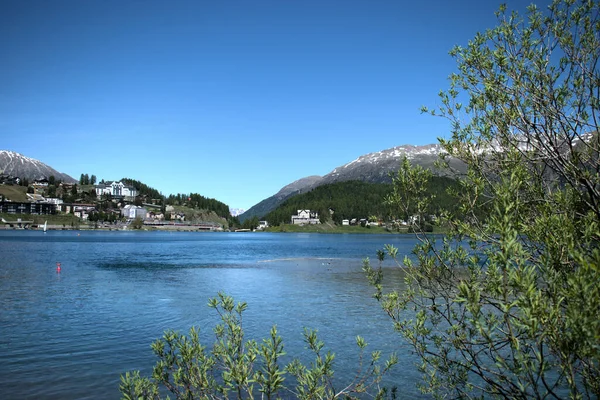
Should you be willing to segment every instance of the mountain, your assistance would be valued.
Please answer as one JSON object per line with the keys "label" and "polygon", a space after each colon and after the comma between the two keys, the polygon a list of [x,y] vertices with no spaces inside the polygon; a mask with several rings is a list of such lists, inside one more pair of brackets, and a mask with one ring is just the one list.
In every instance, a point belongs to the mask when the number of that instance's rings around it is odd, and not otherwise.
{"label": "mountain", "polygon": [[238,216],[244,213],[245,211],[244,209],[238,208],[231,208],[230,206],[230,214],[234,217]]}
{"label": "mountain", "polygon": [[299,179],[299,180],[287,185],[274,195],[258,203],[243,213],[239,215],[239,220],[242,222],[254,216],[261,217],[278,207],[283,201],[297,194],[302,193],[318,185],[322,178],[322,177],[316,175]]}
{"label": "mountain", "polygon": [[[322,177],[312,176],[298,180],[284,187],[276,194],[258,203],[240,216],[240,222],[255,215],[261,217],[274,210],[283,202],[294,195],[306,192],[321,185],[355,180],[373,183],[391,183],[390,173],[394,173],[398,170],[401,160],[405,156],[414,164],[430,169],[437,175],[447,175],[442,171],[436,168],[434,164],[439,157],[443,150],[439,144],[430,144],[421,146],[404,145],[364,155],[344,165],[339,167]],[[464,171],[464,166],[457,160],[450,160],[451,167]]]}
{"label": "mountain", "polygon": [[[338,167],[323,177],[319,184],[325,184],[353,180],[357,180],[375,183],[391,183],[390,173],[394,173],[398,170],[400,163],[405,155],[413,165],[419,165],[424,168],[432,170],[436,175],[447,175],[447,173],[436,168],[434,164],[444,150],[437,144],[430,144],[421,146],[408,145],[404,145],[364,155],[340,167]],[[451,166],[460,170],[465,169],[457,159],[450,162]]]}
{"label": "mountain", "polygon": [[56,180],[60,180],[67,183],[77,183],[78,181],[67,174],[61,173],[40,161],[12,151],[0,150],[0,173],[32,181],[38,179],[49,178],[50,176],[54,176]]}

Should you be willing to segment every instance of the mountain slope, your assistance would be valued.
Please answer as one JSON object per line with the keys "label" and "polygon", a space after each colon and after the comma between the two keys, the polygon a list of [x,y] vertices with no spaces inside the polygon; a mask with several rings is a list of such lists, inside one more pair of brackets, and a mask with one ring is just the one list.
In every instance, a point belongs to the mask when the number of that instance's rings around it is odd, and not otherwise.
{"label": "mountain slope", "polygon": [[12,151],[0,150],[0,172],[9,175],[23,179],[27,179],[31,181],[38,179],[48,178],[53,175],[58,180],[68,183],[77,183],[78,181],[67,174],[61,173],[40,161]]}
{"label": "mountain slope", "polygon": [[[394,173],[398,170],[401,160],[405,156],[414,164],[430,169],[437,175],[446,175],[433,165],[443,151],[440,145],[434,144],[421,146],[404,145],[364,155],[344,165],[339,167],[322,177],[313,176],[301,179],[281,189],[277,194],[266,199],[257,204],[240,216],[241,221],[254,216],[261,217],[276,209],[283,202],[294,195],[306,192],[321,185],[355,180],[372,183],[391,183],[390,173]],[[464,170],[464,167],[458,160],[450,161],[451,166],[459,170]]]}
{"label": "mountain slope", "polygon": [[322,178],[322,177],[314,175],[302,178],[287,185],[274,195],[266,199],[265,199],[253,206],[242,214],[239,215],[239,220],[242,222],[254,216],[261,217],[278,207],[283,201],[297,194],[302,193],[307,190],[318,185]]}

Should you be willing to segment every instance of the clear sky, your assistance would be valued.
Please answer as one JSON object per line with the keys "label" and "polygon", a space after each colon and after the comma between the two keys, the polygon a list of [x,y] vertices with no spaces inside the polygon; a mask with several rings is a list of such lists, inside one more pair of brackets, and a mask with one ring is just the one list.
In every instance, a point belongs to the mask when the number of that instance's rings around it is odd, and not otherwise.
{"label": "clear sky", "polygon": [[[0,0],[0,149],[15,151],[39,160],[77,179],[83,172],[108,181],[127,177],[139,180],[165,194],[193,192],[225,202],[232,207],[246,209],[277,192],[282,187],[307,175],[323,175],[363,154],[402,145],[435,143],[437,137],[447,136],[448,124],[440,119],[419,114],[419,107],[438,105],[437,93],[448,86],[447,77],[456,67],[448,52],[454,44],[466,44],[476,33],[496,24],[494,13],[501,1],[477,0],[462,1],[344,0],[135,1],[117,0]],[[530,2],[511,0],[508,7],[522,10]]]}

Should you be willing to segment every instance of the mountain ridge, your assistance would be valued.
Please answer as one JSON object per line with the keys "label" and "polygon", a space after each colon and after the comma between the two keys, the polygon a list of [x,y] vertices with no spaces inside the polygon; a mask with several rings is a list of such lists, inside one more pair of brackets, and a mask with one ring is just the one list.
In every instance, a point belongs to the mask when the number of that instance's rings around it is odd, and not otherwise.
{"label": "mountain ridge", "polygon": [[38,160],[13,151],[5,150],[0,150],[0,173],[16,177],[33,181],[34,180],[48,178],[53,175],[58,180],[68,183],[77,183],[77,180],[65,173],[61,173],[48,165]]}

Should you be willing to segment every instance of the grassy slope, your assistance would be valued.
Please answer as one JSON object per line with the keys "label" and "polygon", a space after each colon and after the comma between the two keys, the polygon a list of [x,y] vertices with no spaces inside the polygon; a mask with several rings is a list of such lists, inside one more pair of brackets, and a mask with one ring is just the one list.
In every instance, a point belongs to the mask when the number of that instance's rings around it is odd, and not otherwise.
{"label": "grassy slope", "polygon": [[29,221],[33,220],[33,224],[38,224],[40,225],[47,221],[49,225],[56,225],[68,227],[74,226],[78,226],[86,223],[81,221],[76,217],[72,214],[39,215],[23,214],[14,214],[0,213],[0,217],[1,217],[8,221],[15,221],[19,218],[25,221]]}
{"label": "grassy slope", "polygon": [[7,199],[17,202],[23,202],[27,201],[26,192],[27,188],[23,186],[9,185],[0,185],[0,195],[4,196]]}
{"label": "grassy slope", "polygon": [[227,227],[228,223],[226,219],[218,216],[214,211],[202,210],[195,209],[183,206],[173,206],[177,212],[183,212],[186,216],[186,222],[193,223],[199,223],[209,221]]}

